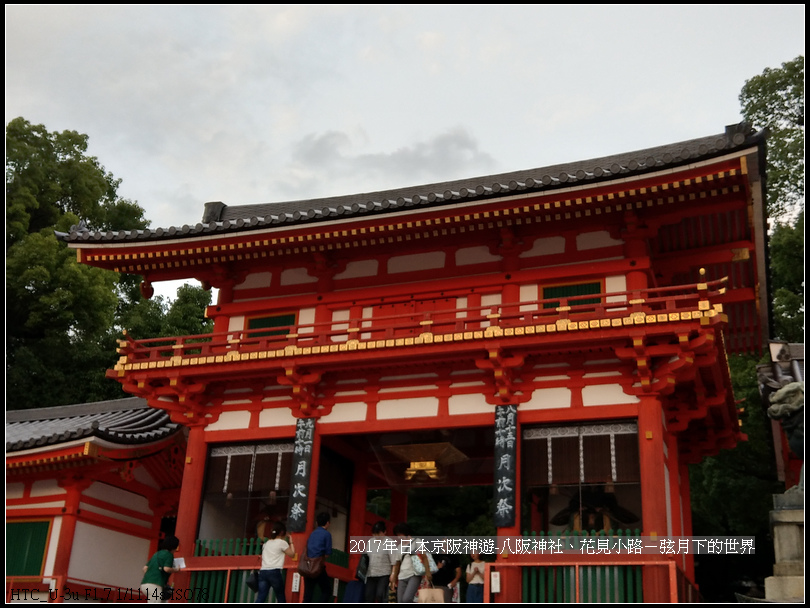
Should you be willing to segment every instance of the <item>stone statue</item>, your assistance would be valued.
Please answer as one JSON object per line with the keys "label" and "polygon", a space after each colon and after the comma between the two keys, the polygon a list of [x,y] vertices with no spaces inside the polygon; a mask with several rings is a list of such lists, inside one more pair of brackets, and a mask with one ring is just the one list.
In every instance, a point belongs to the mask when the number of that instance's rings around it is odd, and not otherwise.
{"label": "stone statue", "polygon": [[[779,421],[787,436],[790,449],[799,459],[803,460],[804,452],[804,382],[791,382],[770,395],[769,400],[771,404],[767,411],[769,417]],[[798,487],[800,492],[804,490],[804,466],[802,465],[801,481]]]}

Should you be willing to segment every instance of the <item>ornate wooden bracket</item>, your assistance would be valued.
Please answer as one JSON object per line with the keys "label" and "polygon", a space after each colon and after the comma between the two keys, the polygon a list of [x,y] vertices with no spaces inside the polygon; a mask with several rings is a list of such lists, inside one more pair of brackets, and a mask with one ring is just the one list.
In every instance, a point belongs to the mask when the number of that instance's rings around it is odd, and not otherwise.
{"label": "ornate wooden bracket", "polygon": [[333,400],[327,400],[321,399],[317,392],[317,386],[321,379],[321,372],[307,373],[294,366],[285,366],[285,374],[276,376],[279,384],[291,387],[291,396],[294,402],[293,415],[298,418],[307,417],[313,417],[317,418],[330,413],[333,406]]}
{"label": "ornate wooden bracket", "polygon": [[643,333],[638,333],[632,336],[632,347],[617,347],[613,350],[620,359],[635,363],[637,370],[639,388],[632,387],[626,390],[629,394],[650,394],[669,395],[676,389],[676,384],[691,381],[700,367],[705,367],[715,363],[717,353],[713,334],[709,331],[700,331],[696,337],[690,337],[689,333],[677,334],[677,343],[649,341]]}
{"label": "ornate wooden bracket", "polygon": [[496,393],[485,397],[488,404],[495,405],[519,404],[528,401],[531,397],[532,391],[524,391],[519,375],[520,369],[524,363],[524,356],[505,356],[501,349],[490,349],[488,353],[488,360],[476,360],[476,365],[479,369],[492,371],[493,375]]}

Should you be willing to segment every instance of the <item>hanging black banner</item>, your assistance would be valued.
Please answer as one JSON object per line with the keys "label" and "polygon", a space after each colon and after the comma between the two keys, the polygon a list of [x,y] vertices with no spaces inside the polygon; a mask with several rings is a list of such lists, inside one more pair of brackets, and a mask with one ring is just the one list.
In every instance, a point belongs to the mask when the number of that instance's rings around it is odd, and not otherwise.
{"label": "hanging black banner", "polygon": [[299,418],[297,422],[291,473],[291,482],[287,528],[289,532],[305,532],[307,524],[307,506],[310,481],[310,474],[315,423],[314,418]]}
{"label": "hanging black banner", "polygon": [[502,405],[495,408],[494,484],[494,522],[497,527],[513,527],[515,522],[516,480],[517,405]]}

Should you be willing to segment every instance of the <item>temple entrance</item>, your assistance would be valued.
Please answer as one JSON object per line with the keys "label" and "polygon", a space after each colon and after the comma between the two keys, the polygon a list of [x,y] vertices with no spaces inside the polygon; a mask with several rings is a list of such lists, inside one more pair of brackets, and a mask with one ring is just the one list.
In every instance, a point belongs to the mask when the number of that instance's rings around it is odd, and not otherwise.
{"label": "temple entrance", "polygon": [[[389,534],[395,524],[407,521],[419,536],[491,536],[495,534],[493,515],[494,434],[490,426],[454,429],[402,431],[362,435],[325,436],[323,440],[323,448],[354,456],[355,484],[365,484],[365,504],[361,504],[360,494],[353,494],[350,517],[359,518],[354,509],[362,509],[365,530],[369,533],[374,521],[387,521]],[[321,474],[318,489],[325,482]]]}

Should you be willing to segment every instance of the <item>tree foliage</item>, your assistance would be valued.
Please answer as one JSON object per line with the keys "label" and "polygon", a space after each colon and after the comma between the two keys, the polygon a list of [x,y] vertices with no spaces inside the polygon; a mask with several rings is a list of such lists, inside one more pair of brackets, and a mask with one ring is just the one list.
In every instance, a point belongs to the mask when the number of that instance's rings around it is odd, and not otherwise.
{"label": "tree foliage", "polygon": [[6,279],[6,395],[8,410],[87,402],[124,397],[119,384],[105,377],[106,370],[114,366],[117,358],[115,341],[123,327],[144,327],[144,336],[161,336],[205,332],[210,325],[203,317],[204,306],[210,303],[210,294],[190,286],[173,303],[144,301],[137,290],[137,279],[77,263],[76,254],[56,238],[54,231],[68,232],[70,226],[82,221],[93,230],[141,229],[150,225],[138,203],[117,197],[119,181],[87,152],[88,136],[73,131],[49,132],[42,126],[17,117],[6,125],[6,220],[7,224]]}
{"label": "tree foliage", "polygon": [[766,68],[763,73],[746,81],[739,97],[744,118],[758,128],[769,128],[771,135],[768,141],[768,209],[771,218],[781,220],[798,206],[803,207],[804,197],[804,57],[800,56],[793,60],[782,64],[781,68]]}
{"label": "tree foliage", "polygon": [[[756,555],[738,561],[732,556],[704,556],[697,560],[697,577],[704,597],[710,601],[734,601],[735,581],[749,579],[760,582],[772,573],[774,558],[769,515],[773,505],[772,495],[785,491],[784,484],[778,481],[771,427],[758,387],[756,365],[767,361],[767,355],[761,360],[747,356],[730,356],[729,363],[734,396],[744,407],[739,419],[747,439],[732,450],[722,452],[690,468],[690,480],[694,535],[756,536]],[[804,57],[799,57],[777,69],[768,69],[745,83],[740,96],[744,118],[756,126],[769,128],[767,180],[769,215],[775,220],[769,241],[771,291],[775,338],[802,343],[804,331]]]}
{"label": "tree foliage", "polygon": [[804,213],[802,209],[793,224],[781,223],[776,225],[770,238],[770,265],[773,300],[773,309],[775,338],[791,342],[804,342]]}

